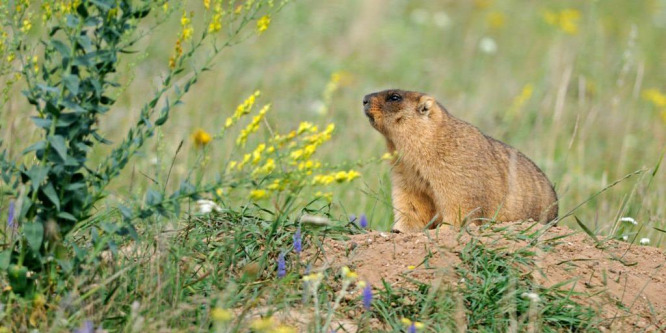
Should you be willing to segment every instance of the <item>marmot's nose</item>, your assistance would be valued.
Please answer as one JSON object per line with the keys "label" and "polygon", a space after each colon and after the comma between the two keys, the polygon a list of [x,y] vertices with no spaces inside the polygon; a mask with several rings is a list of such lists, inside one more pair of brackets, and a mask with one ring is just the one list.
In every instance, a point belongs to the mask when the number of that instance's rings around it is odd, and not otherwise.
{"label": "marmot's nose", "polygon": [[369,108],[370,104],[370,99],[369,95],[365,95],[367,96],[364,96],[363,100],[363,104],[364,110],[367,110]]}

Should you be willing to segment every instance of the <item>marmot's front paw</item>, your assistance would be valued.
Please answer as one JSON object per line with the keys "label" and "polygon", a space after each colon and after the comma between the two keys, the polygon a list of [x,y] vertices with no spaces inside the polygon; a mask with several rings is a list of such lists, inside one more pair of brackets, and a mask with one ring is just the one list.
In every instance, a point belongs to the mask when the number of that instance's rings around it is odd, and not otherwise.
{"label": "marmot's front paw", "polygon": [[423,227],[414,226],[412,225],[408,225],[404,223],[396,222],[393,226],[391,230],[392,233],[410,233],[422,231]]}

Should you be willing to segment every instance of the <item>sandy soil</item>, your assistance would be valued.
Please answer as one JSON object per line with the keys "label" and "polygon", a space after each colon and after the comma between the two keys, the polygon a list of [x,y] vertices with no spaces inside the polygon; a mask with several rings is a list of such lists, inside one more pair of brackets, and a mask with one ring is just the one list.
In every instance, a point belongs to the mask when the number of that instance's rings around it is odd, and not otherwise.
{"label": "sandy soil", "polygon": [[[639,246],[621,242],[609,241],[598,247],[594,240],[584,233],[577,233],[567,227],[552,227],[541,236],[535,259],[537,270],[532,275],[538,283],[547,287],[566,281],[572,281],[561,288],[573,289],[583,294],[575,300],[599,309],[601,328],[616,331],[657,331],[666,327],[666,255],[663,250],[647,246]],[[428,283],[458,283],[459,279],[455,274],[454,266],[461,264],[459,254],[465,245],[474,237],[490,247],[503,247],[510,251],[530,245],[512,236],[531,225],[527,223],[503,223],[490,228],[469,227],[465,232],[446,228],[415,234],[398,234],[375,232],[352,236],[347,241],[325,240],[316,265],[331,267],[347,265],[358,272],[359,276],[375,286],[380,286],[382,279],[391,284],[409,286],[409,278]]]}

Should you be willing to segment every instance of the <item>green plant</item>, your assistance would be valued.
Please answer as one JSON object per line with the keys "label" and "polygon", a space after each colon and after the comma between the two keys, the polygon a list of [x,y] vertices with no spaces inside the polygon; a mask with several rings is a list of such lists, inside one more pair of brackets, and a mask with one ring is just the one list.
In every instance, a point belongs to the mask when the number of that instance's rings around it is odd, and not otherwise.
{"label": "green plant", "polygon": [[[121,60],[134,51],[144,35],[154,30],[157,24],[149,21],[151,12],[158,23],[177,9],[169,9],[169,1],[98,0],[94,1],[45,1],[40,8],[45,32],[38,43],[30,44],[31,17],[36,15],[36,9],[31,9],[29,1],[20,1],[13,7],[3,23],[11,28],[13,44],[17,46],[17,58],[21,63],[21,75],[27,83],[23,93],[37,113],[31,118],[42,134],[40,139],[22,152],[23,156],[35,158],[14,163],[4,151],[0,157],[4,189],[17,198],[16,219],[21,222],[18,237],[12,239],[1,255],[0,266],[8,270],[11,285],[16,293],[30,293],[37,279],[47,276],[27,272],[49,272],[47,284],[52,283],[59,272],[69,273],[82,259],[79,250],[73,258],[65,240],[67,235],[78,225],[90,219],[97,204],[106,194],[106,188],[154,133],[155,129],[165,124],[171,111],[211,65],[215,55],[248,35],[241,33],[247,24],[256,20],[259,34],[266,29],[270,20],[268,15],[260,16],[260,11],[272,12],[280,8],[271,1],[249,2],[240,7],[220,1],[204,1],[204,18],[208,27],[195,37],[191,19],[193,14],[184,10],[180,22],[181,27],[167,71],[158,90],[142,108],[139,119],[126,136],[98,166],[90,165],[89,155],[98,145],[111,143],[99,134],[98,125],[104,114],[112,110],[115,90],[121,87],[116,73]],[[185,198],[195,198],[204,190],[185,181],[176,192],[168,196],[163,188],[146,192],[145,205],[135,210],[121,205],[122,223],[101,222],[103,231],[123,235],[136,234],[131,224],[134,218],[146,218],[155,214],[166,216],[179,216],[179,201]],[[214,37],[221,29],[223,13],[229,14],[229,30],[225,44],[219,45]],[[195,62],[196,56],[205,49],[211,50],[201,63]],[[145,20],[148,32],[135,33]],[[108,238],[91,235],[93,243]]]}

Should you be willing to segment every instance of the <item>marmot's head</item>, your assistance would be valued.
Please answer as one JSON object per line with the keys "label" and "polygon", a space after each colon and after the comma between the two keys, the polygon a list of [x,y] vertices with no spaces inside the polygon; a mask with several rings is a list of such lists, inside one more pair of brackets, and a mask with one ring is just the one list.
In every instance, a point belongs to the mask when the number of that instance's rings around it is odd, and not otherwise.
{"label": "marmot's head", "polygon": [[392,89],[366,95],[363,99],[363,103],[364,111],[372,126],[389,139],[393,139],[402,134],[411,135],[418,135],[429,128],[435,126],[443,116],[443,110],[433,97],[417,92]]}

